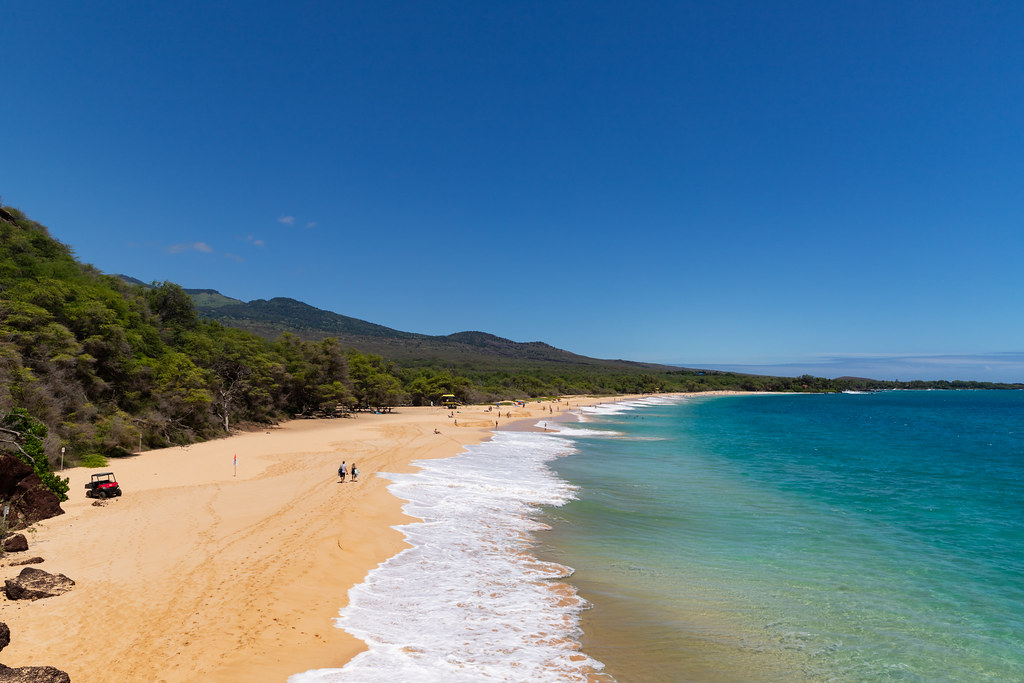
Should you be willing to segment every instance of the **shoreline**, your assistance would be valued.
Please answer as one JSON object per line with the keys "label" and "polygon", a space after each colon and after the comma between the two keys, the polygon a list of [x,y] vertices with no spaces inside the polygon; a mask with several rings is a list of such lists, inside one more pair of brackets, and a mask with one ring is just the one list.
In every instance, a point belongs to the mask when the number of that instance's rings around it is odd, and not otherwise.
{"label": "shoreline", "polygon": [[[490,437],[496,426],[486,406],[470,405],[454,413],[438,407],[404,407],[385,415],[361,414],[355,419],[301,420],[192,445],[151,451],[111,461],[103,469],[69,468],[61,474],[70,478],[69,500],[62,504],[65,514],[36,524],[28,533],[29,552],[7,554],[0,562],[0,579],[14,578],[23,568],[9,563],[38,555],[46,560],[35,567],[74,579],[76,587],[65,595],[33,602],[9,601],[1,594],[2,620],[11,628],[12,640],[0,657],[5,666],[56,666],[76,680],[94,680],[101,670],[105,680],[203,681],[279,681],[312,668],[339,668],[367,646],[333,624],[352,586],[362,582],[368,572],[409,545],[393,526],[411,521],[377,472],[412,472],[415,460],[452,457]],[[543,401],[503,407],[496,429],[526,427],[546,417],[568,417],[566,402]],[[117,476],[125,495],[97,504],[84,497],[84,484],[92,473],[110,470]],[[360,465],[360,481],[340,484],[335,471],[342,460]],[[628,397],[570,397],[572,409]],[[101,632],[102,643],[92,641]]]}

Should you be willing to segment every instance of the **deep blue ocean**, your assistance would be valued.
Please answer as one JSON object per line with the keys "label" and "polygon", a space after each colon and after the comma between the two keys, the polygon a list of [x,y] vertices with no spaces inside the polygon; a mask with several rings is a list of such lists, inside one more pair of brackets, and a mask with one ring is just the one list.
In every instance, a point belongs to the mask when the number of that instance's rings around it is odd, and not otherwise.
{"label": "deep blue ocean", "polygon": [[642,401],[585,411],[586,422],[573,424],[557,438],[571,440],[575,452],[548,463],[560,478],[575,486],[575,500],[545,509],[540,519],[552,528],[537,535],[539,556],[576,570],[569,581],[593,607],[582,614],[582,651],[602,664],[615,681],[1024,681],[1024,391],[904,391],[863,394],[738,396]]}

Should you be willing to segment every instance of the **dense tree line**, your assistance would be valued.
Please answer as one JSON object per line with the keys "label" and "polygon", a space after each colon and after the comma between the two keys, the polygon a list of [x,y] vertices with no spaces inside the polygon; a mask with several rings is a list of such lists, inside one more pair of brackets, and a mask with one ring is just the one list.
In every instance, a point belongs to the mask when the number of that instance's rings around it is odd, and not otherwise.
{"label": "dense tree line", "polygon": [[658,371],[579,367],[566,363],[515,364],[505,369],[456,366],[450,362],[397,364],[379,356],[341,347],[335,338],[307,341],[287,333],[273,341],[199,317],[188,294],[173,282],[133,285],[78,262],[69,248],[51,237],[47,229],[7,206],[0,208],[0,420],[9,438],[0,440],[0,450],[40,453],[53,460],[65,446],[71,462],[88,454],[123,455],[138,449],[188,443],[225,433],[240,423],[265,423],[298,415],[333,415],[340,411],[372,410],[385,413],[396,406],[435,404],[443,394],[455,394],[463,403],[572,394],[609,394],[732,389],[775,391],[828,391],[936,386],[944,388],[992,387],[975,383],[897,383],[866,380],[829,380],[815,377],[781,378],[697,370]]}
{"label": "dense tree line", "polygon": [[334,340],[302,341],[286,334],[274,342],[198,318],[189,296],[176,284],[165,282],[149,287],[132,286],[78,262],[69,248],[53,239],[45,228],[9,207],[0,212],[0,417],[21,409],[48,428],[43,447],[52,458],[62,445],[77,457],[88,453],[123,454],[139,449],[191,442],[228,431],[236,422],[265,422],[314,411],[387,407],[406,401],[400,377],[383,359],[340,348]]}

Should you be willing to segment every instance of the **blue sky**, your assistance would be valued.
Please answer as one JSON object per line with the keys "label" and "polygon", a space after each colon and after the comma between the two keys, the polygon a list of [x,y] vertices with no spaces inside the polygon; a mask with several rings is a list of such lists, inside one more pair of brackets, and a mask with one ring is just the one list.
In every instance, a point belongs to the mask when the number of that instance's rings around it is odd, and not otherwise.
{"label": "blue sky", "polygon": [[1024,116],[1024,4],[959,2],[506,2],[71,3],[45,1],[3,4],[0,129],[0,197],[46,225],[82,259],[107,272],[213,289],[243,300],[284,296],[398,329],[433,334],[479,329],[519,341],[541,340],[585,355],[704,366],[739,365],[777,373],[1024,381]]}

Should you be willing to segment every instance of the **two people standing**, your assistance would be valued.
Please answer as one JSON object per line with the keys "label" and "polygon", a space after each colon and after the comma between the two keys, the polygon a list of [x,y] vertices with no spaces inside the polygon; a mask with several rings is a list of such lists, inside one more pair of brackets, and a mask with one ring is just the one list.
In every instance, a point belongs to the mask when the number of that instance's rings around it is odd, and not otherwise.
{"label": "two people standing", "polygon": [[[338,474],[342,483],[345,481],[345,478],[349,471],[345,461],[343,461],[338,470]],[[355,463],[352,463],[350,471],[351,473],[351,481],[356,483],[359,472]]]}

